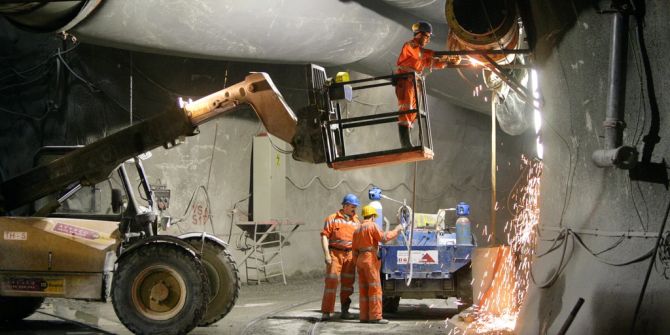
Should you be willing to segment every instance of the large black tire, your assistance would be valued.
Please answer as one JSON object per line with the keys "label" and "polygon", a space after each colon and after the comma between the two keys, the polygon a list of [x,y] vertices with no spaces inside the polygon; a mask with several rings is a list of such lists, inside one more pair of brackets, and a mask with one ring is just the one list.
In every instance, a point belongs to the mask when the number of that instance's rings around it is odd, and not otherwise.
{"label": "large black tire", "polygon": [[472,282],[472,270],[470,264],[464,266],[455,273],[456,287],[456,294],[458,299],[463,304],[458,306],[458,312],[465,310],[473,304],[473,290],[471,282]]}
{"label": "large black tire", "polygon": [[198,251],[202,252],[201,258],[209,279],[210,287],[210,299],[207,307],[207,311],[197,326],[208,326],[220,320],[232,310],[238,297],[240,289],[240,285],[239,272],[231,254],[227,251],[225,247],[210,240],[205,240],[203,245],[202,238],[186,240]]}
{"label": "large black tire", "polygon": [[178,245],[166,244],[148,244],[129,251],[119,261],[112,288],[112,300],[115,311],[121,322],[131,331],[136,334],[184,334],[195,328],[205,314],[209,295],[209,285],[205,269],[199,258]]}
{"label": "large black tire", "polygon": [[0,322],[5,323],[11,323],[19,321],[33,314],[41,305],[44,302],[45,298],[41,297],[0,297]]}
{"label": "large black tire", "polygon": [[385,313],[395,313],[397,312],[399,307],[400,297],[389,297],[383,296],[382,299],[382,312]]}

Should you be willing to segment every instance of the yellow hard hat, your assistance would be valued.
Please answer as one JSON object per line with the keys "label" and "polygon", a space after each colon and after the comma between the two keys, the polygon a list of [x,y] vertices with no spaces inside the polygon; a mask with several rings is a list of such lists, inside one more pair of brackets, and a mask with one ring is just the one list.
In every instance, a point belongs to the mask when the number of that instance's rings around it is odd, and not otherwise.
{"label": "yellow hard hat", "polygon": [[335,82],[338,83],[346,82],[350,81],[350,77],[348,72],[338,72],[335,77]]}
{"label": "yellow hard hat", "polygon": [[362,214],[364,218],[371,216],[377,217],[378,215],[376,210],[373,206],[369,205],[367,205],[362,208]]}

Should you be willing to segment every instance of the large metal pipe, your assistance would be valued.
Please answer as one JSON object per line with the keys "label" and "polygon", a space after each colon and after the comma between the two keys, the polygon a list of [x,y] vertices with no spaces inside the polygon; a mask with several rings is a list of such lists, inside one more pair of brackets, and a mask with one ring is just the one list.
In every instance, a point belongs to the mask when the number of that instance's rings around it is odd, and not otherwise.
{"label": "large metal pipe", "polygon": [[15,0],[15,2],[0,4],[0,14],[16,25],[28,30],[39,32],[53,32],[68,31],[89,16],[98,6],[102,0],[66,0],[35,2]]}
{"label": "large metal pipe", "polygon": [[[102,3],[90,16],[69,30],[81,41],[115,48],[187,57],[252,62],[283,63],[315,63],[326,66],[346,66],[353,70],[376,76],[390,74],[395,67],[396,58],[403,43],[412,38],[410,27],[419,17],[408,13],[420,9],[424,11],[437,5],[429,0],[416,0],[416,5],[431,4],[413,9],[403,9],[399,3],[392,4],[360,0],[341,1],[323,0],[262,1],[200,0],[166,2],[157,0],[117,0],[111,1],[87,0]],[[491,107],[480,97],[474,97],[455,72],[447,70],[431,75],[428,80],[428,93],[467,108],[488,113]],[[430,47],[437,50],[443,49],[446,38],[446,25],[434,20],[437,32]]]}
{"label": "large metal pipe", "polygon": [[[518,46],[519,38],[518,16],[515,2],[511,0],[484,0],[480,1],[464,0],[447,0],[445,8],[445,14],[450,29],[448,43],[448,50],[480,50],[503,49],[514,49]],[[490,56],[494,61],[499,61],[506,57],[504,54]],[[484,62],[488,61],[482,56],[470,56]]]}
{"label": "large metal pipe", "polygon": [[446,23],[444,14],[445,2],[447,0],[382,0],[392,6],[396,7],[420,19],[426,20],[432,23],[433,25]]}
{"label": "large metal pipe", "polygon": [[623,130],[625,126],[624,118],[627,54],[629,15],[618,11],[613,13],[611,47],[609,71],[610,82],[609,82],[605,121],[603,122],[605,141],[605,148],[593,152],[592,157],[595,164],[600,167],[616,167],[624,169],[632,169],[637,161],[637,150],[629,146],[623,146]]}

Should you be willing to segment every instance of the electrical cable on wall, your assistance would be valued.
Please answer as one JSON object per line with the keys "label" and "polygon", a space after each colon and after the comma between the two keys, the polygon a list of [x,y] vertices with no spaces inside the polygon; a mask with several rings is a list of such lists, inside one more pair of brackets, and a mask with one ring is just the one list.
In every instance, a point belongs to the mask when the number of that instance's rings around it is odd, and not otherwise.
{"label": "electrical cable on wall", "polygon": [[212,217],[211,212],[211,204],[209,195],[205,185],[199,185],[194,191],[183,213],[182,217],[178,218],[173,221],[173,225],[177,226],[181,233],[184,232],[179,224],[185,221],[188,213],[189,213],[192,204],[199,190],[203,190],[205,196],[206,204],[208,212],[208,220],[211,226],[212,230],[212,234],[216,235],[215,234],[214,226]]}
{"label": "electrical cable on wall", "polygon": [[[353,186],[345,179],[341,179],[333,185],[328,185],[322,180],[320,176],[314,176],[306,183],[302,185],[298,185],[290,176],[285,176],[291,185],[300,190],[306,190],[316,181],[325,189],[332,191],[344,184],[350,189],[359,193],[363,192],[373,186],[378,187],[384,191],[391,192],[403,186],[407,191],[411,192],[411,188],[406,183],[402,182],[390,187],[379,187],[378,185],[370,183],[361,188],[357,188]],[[426,197],[417,195],[417,198],[423,201],[428,202],[435,201],[441,198],[451,190],[444,187],[443,191],[435,195],[430,195]],[[448,186],[453,189],[462,190],[451,184]],[[471,186],[478,189],[475,185]]]}
{"label": "electrical cable on wall", "polygon": [[662,238],[670,213],[670,201],[666,208],[665,213],[660,226],[659,231],[658,237],[656,240],[655,246],[651,252],[651,260],[647,270],[639,296],[637,301],[632,323],[631,324],[630,333],[631,335],[635,334],[635,328],[636,324],[639,314],[641,306],[646,290],[652,269],[654,265],[657,253],[659,252],[659,248],[661,245]]}
{"label": "electrical cable on wall", "polygon": [[252,194],[250,193],[245,197],[235,202],[232,209],[230,211],[231,221],[230,219],[229,232],[227,242],[229,245],[232,235],[232,231],[234,222],[234,218],[237,211],[237,206],[244,201],[249,200],[247,199],[251,198]]}
{"label": "electrical cable on wall", "polygon": [[[612,245],[598,252],[593,251],[582,239],[580,235],[569,228],[565,228],[560,231],[547,251],[537,254],[538,259],[539,258],[543,257],[562,247],[561,259],[558,264],[558,268],[550,278],[543,283],[539,283],[536,281],[531,265],[531,270],[530,274],[533,282],[538,288],[546,288],[551,287],[562,273],[570,258],[566,259],[565,257],[569,240],[580,245],[599,262],[607,265],[620,267],[637,263],[650,258],[655,255],[653,249],[637,257],[625,261],[615,262],[605,259],[599,255],[612,250],[616,247],[620,245],[623,239],[621,237]],[[561,243],[557,243],[560,239]]]}

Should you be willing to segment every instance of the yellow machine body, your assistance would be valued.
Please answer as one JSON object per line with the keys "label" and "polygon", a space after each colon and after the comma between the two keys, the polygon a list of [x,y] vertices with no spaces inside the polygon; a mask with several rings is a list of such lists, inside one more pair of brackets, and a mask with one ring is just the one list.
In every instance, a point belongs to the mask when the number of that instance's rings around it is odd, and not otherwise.
{"label": "yellow machine body", "polygon": [[117,222],[77,219],[47,218],[0,217],[0,228],[2,239],[0,246],[0,296],[26,296],[57,297],[104,300],[106,283],[115,260],[114,253],[118,240]]}

